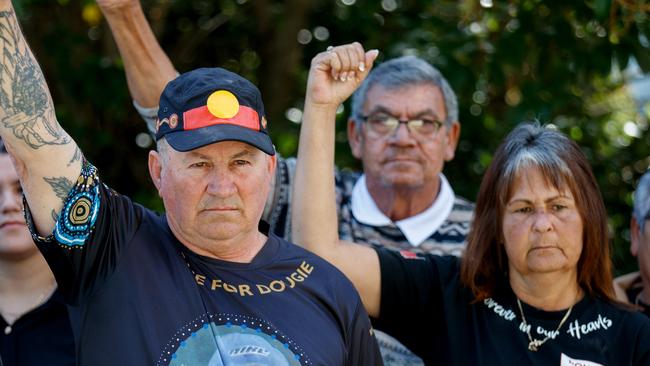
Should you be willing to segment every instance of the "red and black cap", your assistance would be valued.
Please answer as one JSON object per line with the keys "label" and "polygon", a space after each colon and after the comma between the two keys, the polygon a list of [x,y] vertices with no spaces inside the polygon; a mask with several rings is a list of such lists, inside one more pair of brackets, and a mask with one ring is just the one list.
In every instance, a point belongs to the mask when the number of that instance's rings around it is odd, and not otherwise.
{"label": "red and black cap", "polygon": [[200,68],[181,75],[166,85],[161,96],[156,124],[156,140],[164,137],[171,147],[178,151],[189,151],[203,146],[222,141],[240,141],[256,147],[270,155],[275,155],[275,150],[268,134],[263,103],[258,88],[243,77],[221,68]]}

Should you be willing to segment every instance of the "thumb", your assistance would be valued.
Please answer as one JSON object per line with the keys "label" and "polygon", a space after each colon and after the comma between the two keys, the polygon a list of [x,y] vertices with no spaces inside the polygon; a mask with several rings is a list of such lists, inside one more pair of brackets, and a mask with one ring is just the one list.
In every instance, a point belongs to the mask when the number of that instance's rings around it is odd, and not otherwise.
{"label": "thumb", "polygon": [[379,52],[377,49],[373,49],[366,52],[365,53],[365,60],[363,65],[363,69],[359,79],[359,81],[363,81],[367,76],[372,68],[374,64],[374,62],[378,56]]}
{"label": "thumb", "polygon": [[365,53],[365,64],[367,69],[371,69],[374,63],[374,62],[378,56],[379,52],[377,49],[373,49],[368,51]]}

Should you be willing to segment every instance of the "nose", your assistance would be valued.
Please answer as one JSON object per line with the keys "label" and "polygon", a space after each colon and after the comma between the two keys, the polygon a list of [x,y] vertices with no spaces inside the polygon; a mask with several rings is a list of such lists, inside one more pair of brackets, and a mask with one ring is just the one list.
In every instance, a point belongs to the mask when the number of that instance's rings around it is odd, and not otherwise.
{"label": "nose", "polygon": [[9,189],[3,189],[0,195],[0,211],[4,214],[9,213],[18,212],[22,210],[22,197],[20,194],[16,193]]}
{"label": "nose", "polygon": [[409,129],[407,123],[399,123],[396,129],[390,136],[389,140],[391,144],[402,146],[410,146],[415,145],[415,141],[412,133]]}
{"label": "nose", "polygon": [[537,210],[534,217],[533,230],[540,232],[546,232],[552,230],[552,223],[550,217],[550,213],[544,210]]}
{"label": "nose", "polygon": [[222,198],[228,197],[233,195],[236,191],[235,179],[229,173],[225,172],[215,172],[211,176],[206,189],[208,193],[217,197]]}

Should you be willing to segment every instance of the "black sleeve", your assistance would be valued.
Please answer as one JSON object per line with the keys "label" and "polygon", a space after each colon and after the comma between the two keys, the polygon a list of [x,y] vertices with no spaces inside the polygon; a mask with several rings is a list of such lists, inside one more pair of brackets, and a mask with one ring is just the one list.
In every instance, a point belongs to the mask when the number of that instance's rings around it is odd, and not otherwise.
{"label": "black sleeve", "polygon": [[447,260],[446,257],[438,257],[430,255],[419,255],[405,251],[396,251],[383,248],[376,248],[380,260],[381,281],[381,297],[379,318],[373,319],[374,327],[394,337],[417,355],[423,358],[426,353],[430,352],[431,348],[441,344],[439,337],[442,332],[442,288],[438,271],[438,260]]}
{"label": "black sleeve", "polygon": [[350,366],[365,365],[371,366],[378,365],[383,365],[382,357],[367,314],[360,300],[357,304],[352,320],[351,329],[348,330],[349,337],[348,348],[348,355],[346,365]]}
{"label": "black sleeve", "polygon": [[650,365],[650,321],[644,318],[634,345],[633,365]]}
{"label": "black sleeve", "polygon": [[66,199],[52,234],[46,237],[38,236],[28,206],[25,200],[25,214],[28,227],[37,246],[43,254],[54,274],[61,292],[69,304],[77,304],[80,298],[93,294],[113,272],[126,245],[137,229],[141,221],[143,209],[133,204],[127,197],[120,195],[106,186],[99,180],[96,168],[85,161],[79,178]]}

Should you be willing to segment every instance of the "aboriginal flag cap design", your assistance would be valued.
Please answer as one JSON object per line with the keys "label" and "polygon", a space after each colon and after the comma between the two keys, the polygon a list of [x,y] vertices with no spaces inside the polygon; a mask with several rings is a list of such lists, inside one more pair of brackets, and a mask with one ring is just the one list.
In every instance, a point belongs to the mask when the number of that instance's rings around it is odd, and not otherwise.
{"label": "aboriginal flag cap design", "polygon": [[221,68],[201,68],[180,75],[166,85],[161,96],[156,124],[156,141],[164,136],[172,148],[178,151],[190,151],[214,143],[224,141],[240,141],[251,145],[270,155],[274,155],[275,151],[268,132],[261,95],[257,87],[241,76]]}

